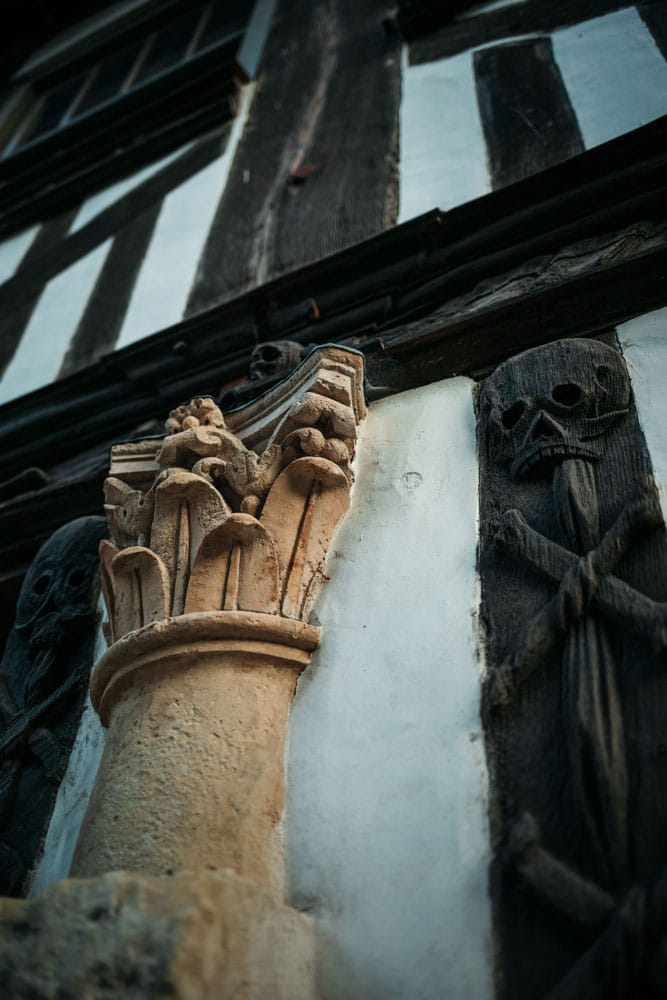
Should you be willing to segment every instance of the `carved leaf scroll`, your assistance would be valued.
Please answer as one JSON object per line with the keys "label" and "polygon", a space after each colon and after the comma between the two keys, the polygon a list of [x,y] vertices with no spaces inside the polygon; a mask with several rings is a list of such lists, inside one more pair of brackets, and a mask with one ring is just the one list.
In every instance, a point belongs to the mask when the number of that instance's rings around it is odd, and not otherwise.
{"label": "carved leaf scroll", "polygon": [[125,444],[112,450],[112,465],[106,487],[106,512],[117,548],[107,543],[101,548],[103,584],[113,641],[162,617],[202,611],[254,611],[305,620],[320,579],[333,531],[348,507],[357,428],[364,415],[362,356],[337,348],[323,348],[313,352],[287,380],[245,409],[249,412],[232,414],[238,431],[232,431],[213,401],[203,396],[173,410],[165,424],[169,433],[162,441]]}
{"label": "carved leaf scroll", "polygon": [[262,523],[276,540],[280,564],[283,576],[282,613],[287,617],[301,618],[307,609],[307,601],[317,574],[321,572],[326,556],[331,534],[331,524],[337,524],[349,507],[349,494],[346,476],[338,466],[322,458],[301,458],[291,463],[278,479],[267,500],[262,515]]}
{"label": "carved leaf scroll", "polygon": [[275,614],[279,613],[280,575],[276,546],[271,535],[256,518],[246,514],[232,514],[226,522],[211,531],[205,538],[198,551],[190,578],[185,605],[185,613],[211,610],[211,603],[218,604],[213,610],[245,610]]}

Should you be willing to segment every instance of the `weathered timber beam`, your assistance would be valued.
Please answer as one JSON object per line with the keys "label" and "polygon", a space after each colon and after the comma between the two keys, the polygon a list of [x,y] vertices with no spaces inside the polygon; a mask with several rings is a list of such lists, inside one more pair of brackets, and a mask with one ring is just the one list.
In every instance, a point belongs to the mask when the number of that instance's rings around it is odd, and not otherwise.
{"label": "weathered timber beam", "polygon": [[483,375],[498,362],[526,348],[567,336],[592,336],[641,313],[667,304],[667,221],[639,222],[619,232],[571,244],[559,252],[537,257],[512,270],[480,282],[468,293],[452,298],[420,320],[383,332],[356,345],[367,353],[370,382],[402,389],[458,374]]}
{"label": "weathered timber beam", "polygon": [[[487,372],[497,361],[526,348],[567,336],[595,336],[635,314],[667,303],[667,221],[655,223],[638,223],[622,231],[570,245],[560,252],[531,259],[513,270],[478,283],[472,290],[450,300],[423,318],[405,325],[395,325],[367,335],[346,338],[346,342],[365,351],[370,384],[377,387],[372,398],[457,374],[478,376]],[[99,447],[99,465],[78,470],[75,462],[68,465],[71,471],[54,469],[55,482],[37,492],[18,495],[0,505],[0,556],[7,567],[19,562],[38,524],[43,536],[75,516],[98,512],[101,501],[100,486],[105,457],[103,445]],[[182,386],[179,396],[172,381],[151,397],[156,410],[195,391],[216,390],[206,379],[209,373],[200,369],[198,382]],[[100,433],[107,409],[97,414],[92,407],[91,427],[72,432],[86,437]],[[254,383],[248,383],[244,388],[244,401],[254,397]],[[46,431],[53,450],[57,445],[57,432]],[[139,408],[147,406],[146,397],[139,397]],[[261,389],[276,381],[269,379],[257,387]],[[135,427],[141,413],[127,409],[134,413]]]}

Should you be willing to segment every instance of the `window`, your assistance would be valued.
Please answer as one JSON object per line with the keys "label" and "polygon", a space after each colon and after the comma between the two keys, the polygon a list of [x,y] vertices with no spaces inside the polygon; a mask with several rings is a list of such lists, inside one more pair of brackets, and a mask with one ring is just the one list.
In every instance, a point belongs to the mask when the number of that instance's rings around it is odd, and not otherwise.
{"label": "window", "polygon": [[0,233],[25,225],[112,180],[123,172],[137,168],[234,115],[238,86],[252,77],[274,6],[272,0],[258,0],[254,7],[243,0],[211,0],[193,5],[189,0],[154,1],[122,6],[115,20],[106,19],[91,30],[35,55],[16,76],[0,117]]}

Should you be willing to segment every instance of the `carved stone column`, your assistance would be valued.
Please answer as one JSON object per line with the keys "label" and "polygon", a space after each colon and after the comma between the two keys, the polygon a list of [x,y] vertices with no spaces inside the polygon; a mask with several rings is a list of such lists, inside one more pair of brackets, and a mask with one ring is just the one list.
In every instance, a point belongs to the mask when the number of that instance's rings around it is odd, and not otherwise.
{"label": "carved stone column", "polygon": [[306,622],[333,532],[348,506],[357,427],[364,414],[362,357],[330,346],[313,352],[293,375],[255,403],[224,419],[211,399],[196,399],[170,413],[167,438],[115,446],[106,491],[108,519],[114,541],[101,544],[103,587],[108,610],[110,648],[93,671],[91,698],[109,732],[101,768],[74,859],[73,874],[89,876],[120,869],[165,876],[180,871],[232,869],[282,899],[283,889],[281,822],[284,795],[283,758],[287,719],[298,676],[307,665],[320,631]]}

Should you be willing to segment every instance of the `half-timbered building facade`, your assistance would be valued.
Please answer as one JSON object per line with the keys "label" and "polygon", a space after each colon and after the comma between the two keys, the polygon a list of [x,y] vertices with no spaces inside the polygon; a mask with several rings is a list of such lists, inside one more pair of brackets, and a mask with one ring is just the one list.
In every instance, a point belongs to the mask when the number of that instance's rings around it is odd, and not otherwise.
{"label": "half-timbered building facade", "polygon": [[667,800],[662,779],[667,712],[665,547],[667,316],[667,3],[602,0],[464,2],[309,0],[131,0],[63,13],[35,0],[20,32],[6,42],[0,126],[0,596],[0,925],[0,966],[10,997],[129,996],[456,1000],[664,997],[667,987]]}

